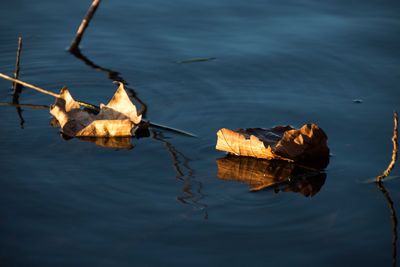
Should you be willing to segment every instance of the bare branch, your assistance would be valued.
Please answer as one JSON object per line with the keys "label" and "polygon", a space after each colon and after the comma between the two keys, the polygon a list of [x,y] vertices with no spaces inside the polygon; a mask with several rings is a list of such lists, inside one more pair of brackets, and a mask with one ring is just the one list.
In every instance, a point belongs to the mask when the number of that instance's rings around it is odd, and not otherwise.
{"label": "bare branch", "polygon": [[77,31],[75,36],[69,48],[70,52],[71,51],[78,49],[84,33],[96,11],[100,3],[100,0],[93,0],[91,5],[88,10]]}
{"label": "bare branch", "polygon": [[[16,61],[15,65],[14,78],[17,79],[19,78],[20,66],[20,57],[22,49],[22,37],[18,37],[18,43],[16,55]],[[15,104],[19,104],[19,96],[22,90],[22,86],[21,85],[16,83],[17,82],[13,82],[12,86],[13,88],[13,101],[11,101]],[[23,130],[24,124],[24,119],[22,115],[22,110],[20,106],[16,106],[16,110],[18,115],[20,119],[20,126]]]}
{"label": "bare branch", "polygon": [[394,124],[392,142],[393,144],[392,157],[391,161],[386,169],[383,173],[382,175],[376,177],[376,181],[378,182],[382,182],[384,178],[388,176],[395,165],[397,159],[398,143],[397,141],[398,137],[398,123],[397,112],[394,112]]}
{"label": "bare branch", "polygon": [[[0,73],[0,77],[7,80],[20,84],[28,88],[30,88],[39,92],[58,98],[60,97],[60,95],[42,88],[36,86],[20,80],[18,79],[13,78],[7,75]],[[79,104],[87,108],[89,108],[94,110],[98,110],[100,109],[96,106],[85,102],[79,101],[77,101]]]}

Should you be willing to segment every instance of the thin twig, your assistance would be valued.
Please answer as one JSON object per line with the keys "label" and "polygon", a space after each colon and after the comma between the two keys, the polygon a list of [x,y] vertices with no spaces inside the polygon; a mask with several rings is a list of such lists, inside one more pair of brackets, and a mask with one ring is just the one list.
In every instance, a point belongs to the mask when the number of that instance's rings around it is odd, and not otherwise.
{"label": "thin twig", "polygon": [[147,120],[143,119],[142,120],[143,122],[148,123],[151,127],[165,130],[178,134],[185,136],[192,137],[197,137],[195,134],[182,130],[175,128],[164,125]]}
{"label": "thin twig", "polygon": [[[16,61],[15,65],[14,78],[17,79],[19,78],[20,66],[20,59],[22,48],[22,37],[18,37],[18,42],[16,56]],[[19,96],[22,90],[22,86],[19,84],[15,82],[14,81],[12,85],[13,89],[13,100],[12,100],[14,104],[19,104]],[[20,119],[20,126],[22,130],[24,126],[24,119],[22,115],[22,111],[21,107],[17,106],[16,109],[18,115]]]}
{"label": "thin twig", "polygon": [[[22,49],[22,37],[19,37],[18,40],[18,44],[16,56],[16,61],[15,65],[14,78],[17,79],[19,78],[20,66],[20,57]],[[18,101],[18,97],[21,91],[21,85],[15,82],[13,82],[13,102],[17,102]]]}
{"label": "thin twig", "polygon": [[392,234],[392,256],[393,266],[395,267],[397,263],[397,245],[398,233],[397,228],[398,222],[396,212],[394,205],[394,203],[391,198],[389,193],[385,188],[382,182],[383,181],[379,181],[378,180],[377,185],[379,189],[383,194],[387,202],[391,214]]}
{"label": "thin twig", "polygon": [[22,104],[9,102],[0,102],[0,106],[12,106],[20,108],[40,109],[49,109],[50,107],[46,105],[27,104]]}
{"label": "thin twig", "polygon": [[82,39],[84,33],[96,11],[100,3],[100,0],[93,0],[91,5],[88,10],[77,31],[75,36],[69,48],[70,51],[77,50]]}
{"label": "thin twig", "polygon": [[[58,98],[60,97],[60,95],[42,88],[36,86],[20,80],[18,79],[13,78],[7,75],[0,73],[0,77],[5,79],[22,85],[28,88],[30,88],[39,92]],[[77,101],[79,104],[87,108],[89,108],[95,110],[99,110],[99,107],[96,106],[85,102],[79,101]]]}
{"label": "thin twig", "polygon": [[383,173],[382,175],[376,177],[376,181],[379,182],[383,181],[384,178],[388,176],[395,165],[397,158],[398,144],[397,139],[398,141],[398,123],[397,112],[394,112],[394,124],[392,142],[393,144],[392,157],[391,161],[386,169]]}
{"label": "thin twig", "polygon": [[28,83],[11,77],[2,73],[0,73],[0,77],[2,78],[13,82],[19,84],[37,91],[42,93],[45,94],[50,95],[57,98],[61,96],[60,95],[50,91],[44,89]]}

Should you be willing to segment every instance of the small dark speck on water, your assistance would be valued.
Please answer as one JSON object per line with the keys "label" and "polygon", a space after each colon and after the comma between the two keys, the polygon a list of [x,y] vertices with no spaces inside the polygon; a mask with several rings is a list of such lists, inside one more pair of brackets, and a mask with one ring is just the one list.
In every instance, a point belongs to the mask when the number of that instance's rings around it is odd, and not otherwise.
{"label": "small dark speck on water", "polygon": [[179,64],[185,64],[189,63],[204,62],[211,61],[217,59],[214,57],[210,57],[208,58],[195,58],[179,61],[176,62]]}
{"label": "small dark speck on water", "polygon": [[353,103],[359,104],[363,103],[363,100],[361,99],[355,99],[354,98]]}

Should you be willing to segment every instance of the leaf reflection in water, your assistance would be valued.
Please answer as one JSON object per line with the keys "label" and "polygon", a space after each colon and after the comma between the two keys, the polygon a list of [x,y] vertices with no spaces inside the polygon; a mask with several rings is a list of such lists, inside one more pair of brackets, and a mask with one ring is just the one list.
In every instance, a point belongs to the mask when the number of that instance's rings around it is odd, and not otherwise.
{"label": "leaf reflection in water", "polygon": [[[135,132],[134,138],[130,137],[78,137],[76,138],[82,141],[90,142],[100,147],[118,150],[129,150],[134,148],[132,141],[135,139],[145,138],[150,137],[150,132],[148,128],[139,128],[139,126]],[[53,117],[50,121],[50,125],[54,127],[59,127],[58,121]],[[67,141],[74,138],[61,133],[60,134],[62,138]]]}
{"label": "leaf reflection in water", "polygon": [[257,159],[249,157],[240,157],[232,155],[227,155],[226,157],[218,159],[216,161],[218,169],[218,177],[223,180],[236,181],[247,183],[250,187],[250,191],[259,191],[266,188],[273,188],[277,192],[297,192],[309,197],[316,195],[320,190],[324,184],[326,179],[326,174],[322,170],[300,167],[290,162],[280,161],[272,161],[261,159]]}
{"label": "leaf reflection in water", "polygon": [[133,148],[134,148],[134,146],[131,141],[133,139],[130,137],[103,137],[105,138],[97,137],[80,137],[77,139],[90,142],[100,147],[115,149],[122,149],[129,150]]}

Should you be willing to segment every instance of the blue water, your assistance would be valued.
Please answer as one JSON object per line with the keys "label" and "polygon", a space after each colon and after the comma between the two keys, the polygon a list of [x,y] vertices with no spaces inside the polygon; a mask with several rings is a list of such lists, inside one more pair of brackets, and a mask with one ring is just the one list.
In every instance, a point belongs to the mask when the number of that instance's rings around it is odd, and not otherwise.
{"label": "blue water", "polygon": [[[400,108],[400,3],[396,1],[240,1],[236,0],[172,1],[151,0],[145,1],[114,0],[102,2],[82,41],[82,53],[97,65],[119,72],[148,106],[146,119],[195,133],[199,138],[190,138],[163,131],[160,139],[150,138],[132,139],[134,148],[130,150],[107,149],[76,139],[65,141],[49,123],[51,117],[47,110],[23,108],[23,129],[14,106],[0,106],[0,262],[2,266],[355,266],[390,266],[394,263],[391,216],[387,201],[376,185],[364,182],[382,173],[390,161],[392,147],[393,111]],[[105,71],[95,70],[66,51],[91,1],[2,1],[0,12],[0,72],[11,75],[14,69],[17,38],[23,36],[20,79],[56,92],[65,84],[77,99],[93,103],[108,102],[116,88]],[[321,190],[310,198],[299,193],[268,190],[251,194],[247,184],[218,178],[216,161],[225,154],[214,150],[218,128],[268,127],[288,124],[298,127],[308,122],[318,123],[327,134],[332,155]],[[25,88],[19,98],[22,104],[51,105],[54,99]],[[400,208],[399,179],[392,179],[384,184],[396,208]],[[0,102],[10,102],[12,98],[9,82],[1,80]],[[212,61],[177,64],[181,60],[216,57]],[[400,175],[397,165],[390,175]],[[354,103],[353,99],[362,99],[362,103]]]}

